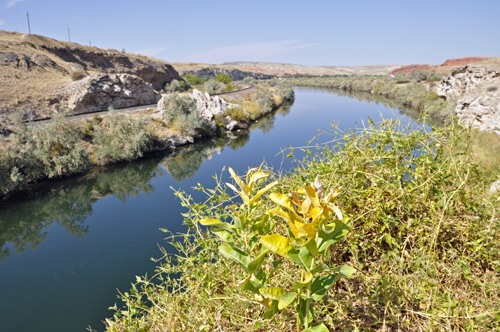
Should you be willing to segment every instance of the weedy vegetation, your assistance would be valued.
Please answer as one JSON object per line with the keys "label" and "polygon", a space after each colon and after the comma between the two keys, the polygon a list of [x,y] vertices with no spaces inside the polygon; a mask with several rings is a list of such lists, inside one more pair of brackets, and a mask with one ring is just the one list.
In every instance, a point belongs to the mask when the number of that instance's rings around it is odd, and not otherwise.
{"label": "weedy vegetation", "polygon": [[264,167],[249,170],[243,180],[229,168],[233,183],[222,184],[222,176],[215,176],[215,188],[195,187],[207,195],[205,200],[196,203],[187,192],[176,191],[176,195],[187,209],[184,215],[188,230],[187,234],[168,234],[170,253],[163,249],[164,256],[154,277],[138,277],[129,292],[120,293],[121,305],[114,305],[115,316],[107,321],[108,331],[214,331],[400,331],[491,331],[500,329],[500,244],[498,240],[500,228],[500,196],[488,194],[487,187],[499,175],[487,173],[471,152],[467,131],[454,125],[428,131],[414,125],[407,127],[395,120],[384,120],[378,125],[372,122],[362,130],[342,133],[333,127],[333,140],[325,145],[290,149],[288,158],[300,151],[306,155],[289,174],[279,176]]}

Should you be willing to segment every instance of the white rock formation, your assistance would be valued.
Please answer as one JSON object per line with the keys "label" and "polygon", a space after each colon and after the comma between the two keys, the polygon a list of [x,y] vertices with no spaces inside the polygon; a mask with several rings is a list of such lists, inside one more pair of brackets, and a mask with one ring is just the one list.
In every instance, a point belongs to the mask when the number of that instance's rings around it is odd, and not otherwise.
{"label": "white rock formation", "polygon": [[53,99],[52,103],[58,103],[62,102],[76,113],[106,110],[110,107],[119,108],[138,106],[152,104],[157,102],[159,97],[154,91],[153,86],[136,76],[127,74],[106,74],[88,76],[78,81],[73,82],[58,92],[58,96]]}
{"label": "white rock formation", "polygon": [[443,77],[437,87],[436,91],[439,96],[447,98],[461,96],[469,93],[486,84],[488,84],[500,78],[500,63],[494,60],[490,61],[477,63],[458,68],[454,70],[449,74]]}
{"label": "white rock formation", "polygon": [[457,117],[460,121],[480,130],[494,132],[500,134],[500,78],[494,83],[470,92],[457,102],[457,105],[455,111]]}
{"label": "white rock formation", "polygon": [[194,89],[193,94],[189,95],[196,103],[198,111],[202,113],[203,116],[209,120],[213,119],[214,115],[221,113],[225,113],[225,111],[233,107],[241,109],[240,105],[229,103],[222,99],[218,96],[212,97],[207,93],[203,94],[200,90]]}
{"label": "white rock formation", "polygon": [[448,99],[457,100],[457,105],[455,111],[457,118],[463,123],[484,131],[491,131],[500,134],[500,62],[498,58],[486,61],[469,65],[455,69],[450,74],[443,77],[436,90],[438,95]]}

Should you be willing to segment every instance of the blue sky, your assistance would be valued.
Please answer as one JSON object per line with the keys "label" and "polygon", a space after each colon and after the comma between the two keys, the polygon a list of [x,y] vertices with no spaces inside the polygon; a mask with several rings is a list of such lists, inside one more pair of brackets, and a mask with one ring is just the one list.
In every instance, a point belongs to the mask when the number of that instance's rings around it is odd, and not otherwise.
{"label": "blue sky", "polygon": [[258,61],[312,65],[340,65],[413,64],[420,63],[439,64],[450,58],[470,56],[500,56],[500,0],[453,1],[443,0],[355,1],[298,1],[292,0],[214,1],[170,1],[143,1],[110,0],[106,1],[16,0],[0,0],[0,29],[28,33],[26,11],[30,14],[31,30],[33,34],[43,35],[59,40],[68,40],[68,27],[73,42],[95,46],[145,54],[173,62],[196,62],[217,64],[227,61]]}

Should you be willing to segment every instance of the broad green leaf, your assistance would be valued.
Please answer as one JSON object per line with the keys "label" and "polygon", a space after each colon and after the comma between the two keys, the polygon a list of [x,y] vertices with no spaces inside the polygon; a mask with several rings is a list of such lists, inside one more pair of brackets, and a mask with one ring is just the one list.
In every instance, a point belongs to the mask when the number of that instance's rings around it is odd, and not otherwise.
{"label": "broad green leaf", "polygon": [[331,269],[329,267],[322,263],[321,263],[313,269],[311,271],[312,274],[316,274],[319,273],[326,271],[331,271]]}
{"label": "broad green leaf", "polygon": [[229,166],[229,171],[231,175],[231,176],[239,186],[241,188],[242,192],[246,194],[247,196],[250,195],[251,192],[247,185],[241,179],[239,176],[237,176],[233,169],[230,167]]}
{"label": "broad green leaf", "polygon": [[313,257],[305,247],[303,247],[299,249],[301,250],[296,250],[295,248],[291,248],[287,253],[289,258],[296,262],[300,267],[306,271],[310,271],[312,267],[312,265]]}
{"label": "broad green leaf", "polygon": [[239,249],[234,247],[224,246],[220,246],[219,249],[220,253],[225,257],[236,262],[248,273],[248,265],[250,264],[250,260],[247,253],[246,253]]}
{"label": "broad green leaf", "polygon": [[311,254],[312,255],[315,257],[319,255],[317,245],[315,238],[312,238],[304,245]]}
{"label": "broad green leaf", "polygon": [[296,298],[298,295],[298,293],[294,292],[289,292],[291,293],[286,293],[282,294],[280,300],[279,298],[278,309],[280,310],[286,307],[292,303]]}
{"label": "broad green leaf", "polygon": [[260,289],[262,288],[262,284],[256,281],[250,280],[246,280],[242,283],[241,287],[241,291],[249,291],[258,295],[260,295]]}
{"label": "broad green leaf", "polygon": [[328,328],[322,323],[321,324],[314,327],[308,328],[309,329],[305,329],[301,332],[329,332]]}
{"label": "broad green leaf", "polygon": [[270,319],[279,311],[278,304],[279,303],[278,300],[273,300],[270,306],[270,309],[265,312],[264,314],[264,318],[266,319]]}
{"label": "broad green leaf", "polygon": [[319,232],[319,236],[318,243],[319,241],[318,251],[321,253],[327,250],[330,245],[337,242],[344,237],[348,232],[350,228],[343,222],[339,220],[334,223],[335,224],[330,224],[325,227],[326,231],[321,229]]}
{"label": "broad green leaf", "polygon": [[260,196],[261,196],[268,191],[278,184],[278,181],[274,181],[258,191],[255,196],[250,199],[249,204],[252,204],[258,200]]}
{"label": "broad green leaf", "polygon": [[224,229],[228,231],[231,231],[231,226],[229,223],[223,222],[219,220],[215,219],[203,219],[199,221],[200,224],[205,226],[220,227],[218,228]]}
{"label": "broad green leaf", "polygon": [[282,207],[290,211],[291,212],[295,213],[295,211],[291,202],[290,197],[284,194],[281,194],[272,192],[269,196],[269,197],[273,202]]}
{"label": "broad green leaf", "polygon": [[310,272],[305,272],[305,277],[304,281],[298,282],[300,281],[295,281],[293,285],[292,290],[295,290],[300,289],[307,286],[310,281],[312,280],[313,276],[314,275]]}
{"label": "broad green leaf", "polygon": [[352,276],[356,271],[356,269],[350,266],[344,265],[342,265],[331,269],[332,272],[337,272],[343,276],[348,277],[346,278],[351,278]]}
{"label": "broad green leaf", "polygon": [[276,260],[272,262],[273,268],[276,269],[277,269],[280,264],[281,264],[283,260],[281,259],[277,260]]}
{"label": "broad green leaf", "polygon": [[262,245],[263,245],[272,251],[284,257],[289,258],[287,253],[292,247],[288,239],[278,234],[274,234],[272,235],[267,235],[262,237],[260,241]]}
{"label": "broad green leaf", "polygon": [[211,231],[213,233],[218,237],[224,242],[229,243],[233,243],[234,241],[232,234],[228,231],[223,229],[212,228]]}
{"label": "broad green leaf", "polygon": [[329,275],[325,276],[319,276],[313,279],[311,286],[311,297],[316,301],[318,301],[322,299],[325,295],[328,290],[333,284],[335,281],[339,279],[339,275]]}
{"label": "broad green leaf", "polygon": [[269,287],[267,288],[262,288],[260,289],[260,293],[266,297],[266,298],[280,301],[282,295],[284,292],[283,288],[279,287]]}
{"label": "broad green leaf", "polygon": [[262,265],[269,250],[265,250],[251,262],[249,263],[248,268],[248,273],[253,273],[259,269]]}

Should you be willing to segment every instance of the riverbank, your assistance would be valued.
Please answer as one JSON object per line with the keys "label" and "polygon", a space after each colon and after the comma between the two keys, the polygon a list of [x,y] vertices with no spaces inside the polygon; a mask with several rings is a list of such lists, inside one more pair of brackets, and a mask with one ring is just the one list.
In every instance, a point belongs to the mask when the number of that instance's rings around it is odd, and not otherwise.
{"label": "riverbank", "polygon": [[331,88],[348,91],[363,92],[383,96],[390,99],[393,99],[406,106],[427,114],[441,121],[450,121],[453,116],[454,103],[438,96],[434,89],[442,75],[424,72],[419,72],[414,74],[399,74],[395,76],[371,76],[337,77],[294,79],[287,80],[293,85],[303,86]]}
{"label": "riverbank", "polygon": [[227,130],[244,129],[252,122],[280,107],[285,103],[293,101],[294,97],[293,89],[287,85],[276,87],[265,85],[258,87],[257,93],[250,99],[234,102],[234,106],[215,115],[203,117],[194,100],[187,96],[172,95],[168,97],[160,110],[153,109],[129,115],[113,113],[102,117],[98,115],[80,122],[67,121],[66,116],[68,112],[63,110],[54,116],[50,124],[36,126],[31,123],[22,123],[22,114],[13,117],[14,126],[6,129],[5,137],[0,137],[0,197],[4,197],[23,188],[31,183],[46,179],[84,173],[94,165],[102,165],[140,158],[148,152],[175,148],[208,137],[224,135]]}
{"label": "riverbank", "polygon": [[[213,189],[199,187],[208,197],[201,201],[193,201],[189,192],[176,192],[183,206],[188,208],[184,221],[191,231],[183,235],[167,234],[178,253],[165,255],[154,277],[138,277],[130,291],[121,293],[122,304],[115,306],[115,317],[107,320],[108,331],[150,331],[163,330],[210,331],[219,329],[245,331],[295,331],[296,313],[293,298],[290,306],[277,307],[270,316],[261,296],[254,294],[251,288],[240,289],[246,280],[245,261],[259,260],[253,256],[265,249],[260,227],[270,227],[271,231],[287,238],[298,249],[306,243],[293,236],[284,220],[276,216],[264,217],[277,203],[262,189],[274,180],[279,182],[271,191],[284,194],[312,184],[318,176],[324,193],[339,190],[334,202],[342,214],[342,222],[350,227],[347,236],[334,245],[319,262],[332,269],[340,265],[348,265],[356,269],[351,279],[343,279],[325,288],[321,296],[314,297],[315,316],[310,319],[312,327],[323,323],[329,331],[355,327],[360,330],[412,330],[417,326],[426,331],[479,329],[492,330],[500,328],[500,247],[497,240],[500,230],[500,198],[487,192],[492,179],[471,153],[468,142],[461,139],[469,136],[465,130],[457,127],[444,127],[428,132],[420,128],[409,128],[394,120],[387,120],[378,125],[370,124],[363,130],[346,133],[335,139],[334,144],[319,147],[286,176],[271,175],[270,181],[263,181],[247,192],[242,182],[250,184],[248,177],[235,181],[234,185],[251,197],[264,193],[258,204],[248,209],[255,215],[245,221],[250,232],[237,233],[246,212],[237,209],[241,203],[225,185],[216,182]],[[253,286],[293,289],[298,277],[294,271],[294,260],[269,246],[272,252],[259,264],[266,267],[264,273],[273,275],[264,281],[256,271],[250,279]],[[240,265],[227,259],[226,249],[220,250],[222,244],[231,246],[243,233],[254,239],[249,247],[238,247]],[[199,225],[206,218],[228,222],[227,226],[213,222],[212,230],[221,228],[216,237]],[[338,223],[337,212],[328,222]],[[306,292],[302,295],[306,301],[311,295]],[[261,220],[269,225],[255,225]]]}

